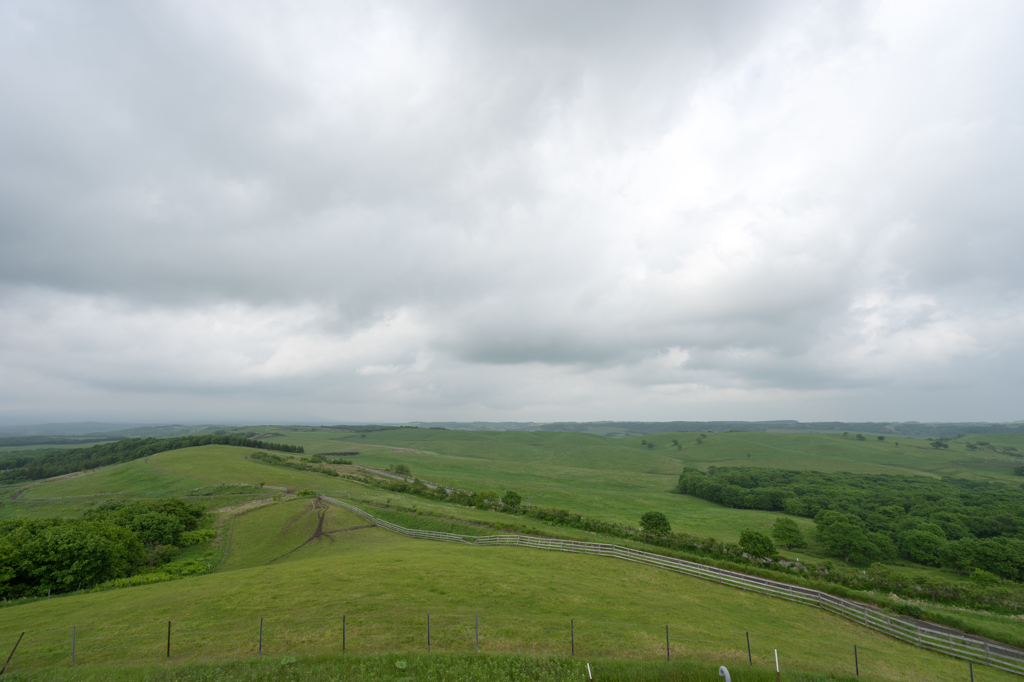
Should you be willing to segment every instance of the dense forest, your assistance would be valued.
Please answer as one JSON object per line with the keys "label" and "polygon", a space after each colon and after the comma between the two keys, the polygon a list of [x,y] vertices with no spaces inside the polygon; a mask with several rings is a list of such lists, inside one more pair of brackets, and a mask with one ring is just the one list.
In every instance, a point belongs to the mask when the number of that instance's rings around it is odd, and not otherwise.
{"label": "dense forest", "polygon": [[725,468],[711,466],[706,473],[688,467],[680,477],[677,491],[727,506],[781,512],[815,519],[819,540],[833,556],[860,563],[899,558],[919,564],[950,567],[960,573],[980,569],[1005,579],[1024,580],[1024,491],[1020,487],[947,477],[941,479],[844,473],[830,473],[741,467]]}
{"label": "dense forest", "polygon": [[213,530],[199,530],[202,507],[173,499],[156,501],[109,503],[88,511],[82,519],[47,518],[0,521],[0,597],[8,599],[26,596],[38,596],[71,591],[81,586],[89,587],[104,581],[130,576],[138,572],[166,564],[176,557],[180,548],[208,540],[213,537]]}
{"label": "dense forest", "polygon": [[166,438],[131,438],[84,448],[49,450],[39,453],[14,453],[0,457],[0,484],[39,479],[126,462],[170,450],[213,444],[229,445],[297,453],[304,453],[303,447],[277,444],[242,437],[215,435],[197,435]]}

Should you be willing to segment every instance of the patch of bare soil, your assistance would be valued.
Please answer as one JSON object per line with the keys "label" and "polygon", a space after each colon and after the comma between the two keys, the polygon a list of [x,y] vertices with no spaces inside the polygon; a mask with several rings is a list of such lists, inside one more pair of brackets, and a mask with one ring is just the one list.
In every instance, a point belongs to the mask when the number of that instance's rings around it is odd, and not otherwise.
{"label": "patch of bare soil", "polygon": [[[372,524],[355,526],[325,532],[323,529],[325,517],[329,507],[322,505],[318,513],[318,523],[316,528],[310,537],[300,545],[266,563],[270,564],[291,554],[314,541],[324,538],[333,542],[334,539],[331,536],[338,533],[347,532],[376,527]],[[316,511],[316,508],[311,508],[288,524],[290,525],[311,511]]]}
{"label": "patch of bare soil", "polygon": [[316,511],[318,500],[313,500],[310,508],[304,508],[304,510],[291,519],[278,533],[284,533],[289,529],[297,522],[302,519],[312,511]]}

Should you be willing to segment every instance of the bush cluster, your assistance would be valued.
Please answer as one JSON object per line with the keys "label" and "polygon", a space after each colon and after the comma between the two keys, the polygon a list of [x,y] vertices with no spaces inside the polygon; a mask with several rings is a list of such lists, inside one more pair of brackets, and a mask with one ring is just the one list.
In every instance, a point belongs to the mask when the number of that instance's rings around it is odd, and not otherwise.
{"label": "bush cluster", "polygon": [[256,460],[269,464],[304,471],[319,473],[335,477],[339,476],[338,472],[327,467],[319,466],[314,462],[324,463],[322,459],[314,457],[310,458],[301,458],[306,461],[296,462],[274,454],[260,451],[250,454],[250,459]]}
{"label": "bush cluster", "polygon": [[[177,555],[179,548],[211,539],[214,531],[197,528],[204,512],[202,508],[176,499],[167,499],[151,502],[112,502],[91,509],[80,519],[47,518],[0,521],[0,596],[7,599],[28,596],[44,596],[50,592],[66,592],[80,585],[90,586],[102,581],[126,577],[146,568],[167,564]],[[185,567],[177,573],[191,572],[193,568]]]}
{"label": "bush cluster", "polygon": [[707,473],[687,467],[679,479],[677,491],[731,507],[779,511],[815,519],[818,538],[831,555],[860,564],[897,559],[925,565],[949,567],[962,574],[979,568],[1005,579],[1024,580],[1024,489],[1002,484],[947,478],[939,480],[919,477],[795,471],[741,467],[708,467]]}

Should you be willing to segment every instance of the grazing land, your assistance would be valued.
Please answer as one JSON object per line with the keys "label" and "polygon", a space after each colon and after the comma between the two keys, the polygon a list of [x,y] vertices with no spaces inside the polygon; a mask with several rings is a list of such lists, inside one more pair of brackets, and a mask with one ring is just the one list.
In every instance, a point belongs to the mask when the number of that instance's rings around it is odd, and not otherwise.
{"label": "grazing land", "polygon": [[[407,539],[367,525],[360,517],[294,493],[309,490],[349,500],[380,517],[405,526],[481,536],[503,529],[575,539],[612,541],[651,550],[640,538],[609,536],[578,526],[554,525],[535,515],[513,514],[499,505],[468,505],[437,499],[436,491],[465,489],[492,501],[513,490],[532,508],[555,508],[633,530],[644,512],[662,512],[674,531],[735,544],[746,529],[768,534],[779,516],[791,517],[809,541],[808,546],[780,552],[782,557],[810,563],[834,561],[816,537],[813,519],[766,511],[730,508],[675,490],[683,468],[738,467],[960,479],[1017,488],[1024,479],[1014,473],[1024,436],[990,434],[953,439],[940,448],[924,440],[857,438],[855,434],[677,433],[615,439],[583,433],[455,431],[405,428],[363,432],[274,426],[255,429],[269,441],[303,451],[277,454],[284,466],[252,457],[259,449],[216,444],[169,450],[127,462],[39,481],[24,481],[0,488],[0,519],[76,518],[110,501],[182,499],[202,505],[217,536],[204,545],[186,548],[177,558],[204,562],[213,572],[164,583],[159,564],[141,572],[159,583],[23,603],[4,611],[3,638],[20,628],[41,632],[53,623],[90,629],[112,620],[144,631],[163,618],[181,624],[181,643],[202,659],[221,655],[198,644],[209,637],[197,623],[220,620],[237,623],[277,619],[275,652],[321,655],[339,626],[329,618],[348,613],[367,636],[353,651],[369,656],[384,650],[418,652],[420,620],[430,612],[438,629],[435,651],[464,652],[470,637],[469,615],[482,615],[482,650],[500,655],[562,655],[562,621],[575,619],[581,650],[596,657],[651,660],[664,652],[664,625],[680,635],[672,655],[691,661],[720,660],[736,666],[747,656],[741,633],[751,631],[755,666],[768,666],[770,648],[789,652],[793,666],[810,674],[849,675],[849,663],[829,654],[823,631],[862,651],[860,672],[869,679],[952,679],[965,664],[896,642],[820,611],[665,572],[606,559],[511,548],[466,547]],[[1024,642],[1024,627],[1016,613],[927,603],[928,617],[948,616],[978,632],[1012,643]],[[895,562],[896,568],[921,580],[969,581],[946,569]],[[373,473],[403,466],[438,489],[396,490],[403,475]],[[32,659],[46,667],[63,655],[61,636],[54,635]],[[251,633],[229,643],[232,653],[252,654]],[[984,679],[1009,679],[987,668]],[[303,618],[321,621],[315,634]],[[113,662],[99,654],[90,663]]]}
{"label": "grazing land", "polygon": [[[110,664],[125,654],[102,637],[135,647],[135,660],[156,660],[164,652],[166,621],[174,623],[175,661],[211,658],[219,651],[246,657],[257,653],[259,618],[264,618],[264,652],[273,655],[316,654],[337,646],[341,636],[340,615],[346,615],[347,651],[366,654],[384,649],[425,652],[425,615],[432,614],[432,651],[454,653],[474,650],[474,615],[479,617],[481,650],[487,653],[549,656],[568,655],[574,635],[577,655],[590,660],[621,659],[655,660],[664,654],[664,627],[669,625],[675,657],[714,661],[737,667],[746,665],[745,632],[750,632],[754,662],[761,670],[770,667],[776,648],[789,667],[817,674],[850,675],[853,644],[858,644],[861,674],[872,680],[947,680],[961,673],[964,663],[906,645],[824,612],[648,567],[597,557],[498,547],[472,547],[412,540],[367,525],[357,516],[309,499],[284,499],[236,518],[227,557],[220,572],[190,579],[28,603],[6,611],[3,637],[24,629],[39,634],[23,644],[25,659],[55,665],[66,660],[68,628],[76,626],[78,664]],[[986,679],[1009,679],[1010,675],[986,670]],[[835,656],[839,647],[850,655]]]}

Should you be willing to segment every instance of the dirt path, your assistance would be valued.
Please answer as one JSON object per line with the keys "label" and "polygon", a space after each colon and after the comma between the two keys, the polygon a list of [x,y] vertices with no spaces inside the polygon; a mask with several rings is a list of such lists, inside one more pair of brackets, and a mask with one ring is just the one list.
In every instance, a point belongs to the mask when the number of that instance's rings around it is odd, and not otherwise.
{"label": "dirt path", "polygon": [[[315,512],[319,509],[317,526],[309,538],[300,545],[277,557],[267,562],[267,566],[295,552],[316,540],[325,538],[333,542],[331,535],[344,532],[348,532],[377,527],[373,524],[356,526],[324,532],[323,527],[327,512],[332,508],[328,505],[324,505],[317,500],[313,507],[291,521],[281,532],[285,530],[311,511]],[[321,507],[315,505],[320,503]]]}

